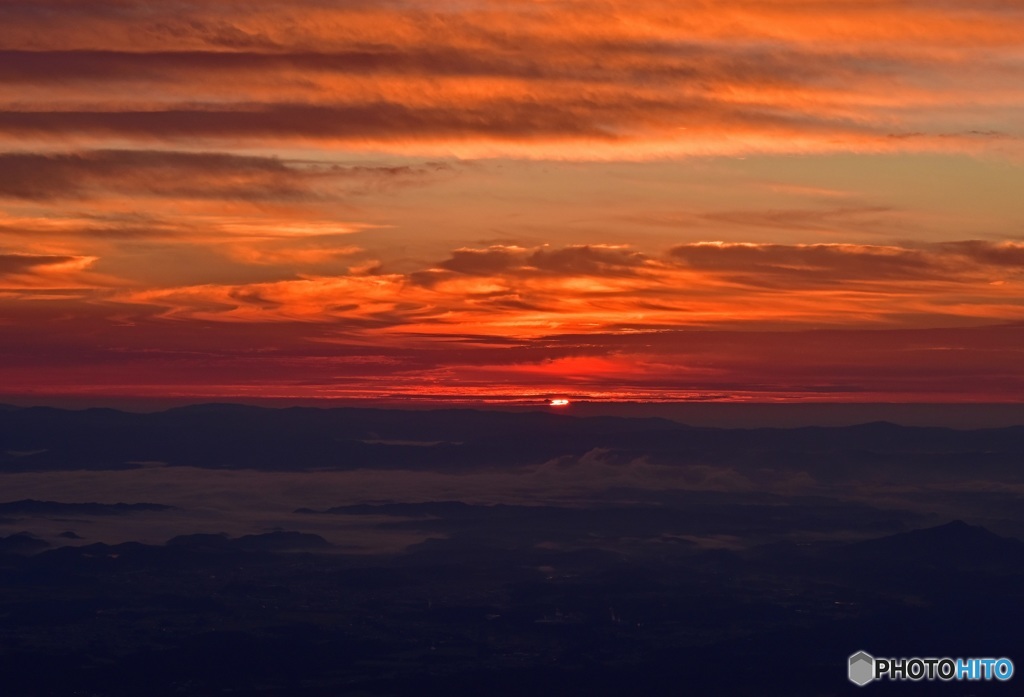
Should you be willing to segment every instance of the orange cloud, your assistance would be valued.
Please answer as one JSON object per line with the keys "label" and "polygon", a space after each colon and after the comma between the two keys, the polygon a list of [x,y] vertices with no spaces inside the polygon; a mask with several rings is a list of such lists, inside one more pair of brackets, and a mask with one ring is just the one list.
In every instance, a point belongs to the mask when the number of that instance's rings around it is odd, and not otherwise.
{"label": "orange cloud", "polygon": [[474,333],[518,338],[560,333],[600,333],[628,328],[667,329],[683,326],[740,326],[749,322],[776,326],[929,324],[1024,320],[1024,308],[1019,301],[1024,273],[1021,244],[973,241],[905,247],[838,244],[793,245],[700,243],[674,247],[657,259],[622,247],[592,246],[461,249],[432,269],[401,274],[314,277],[240,286],[208,285],[131,292],[123,301],[161,306],[167,316],[229,321],[294,321],[335,322],[365,330],[444,337],[473,327]]}
{"label": "orange cloud", "polygon": [[323,147],[368,148],[404,152],[594,159],[747,152],[923,151],[1019,151],[1016,113],[1021,103],[1019,44],[1024,18],[1017,8],[1004,4],[870,2],[830,5],[797,1],[708,3],[582,1],[570,3],[476,1],[426,10],[402,4],[358,3],[332,8],[319,3],[263,3],[254,8],[229,2],[176,4],[163,10],[131,4],[82,3],[41,14],[37,2],[5,2],[0,15],[6,29],[0,48],[0,138],[43,141],[225,142],[315,143]]}
{"label": "orange cloud", "polygon": [[263,205],[280,202],[316,202],[364,191],[394,188],[423,182],[446,168],[437,164],[416,168],[408,166],[344,166],[328,163],[283,161],[279,158],[234,155],[220,152],[99,150],[93,151],[46,153],[0,152],[0,198],[45,202],[66,199],[91,199],[115,196],[156,197],[183,200],[209,200],[239,202],[258,202]]}
{"label": "orange cloud", "polygon": [[36,298],[79,298],[89,295],[91,291],[119,286],[117,279],[90,272],[90,268],[98,260],[94,257],[70,255],[57,255],[14,253],[0,253],[0,296],[8,299],[13,298],[27,299]]}

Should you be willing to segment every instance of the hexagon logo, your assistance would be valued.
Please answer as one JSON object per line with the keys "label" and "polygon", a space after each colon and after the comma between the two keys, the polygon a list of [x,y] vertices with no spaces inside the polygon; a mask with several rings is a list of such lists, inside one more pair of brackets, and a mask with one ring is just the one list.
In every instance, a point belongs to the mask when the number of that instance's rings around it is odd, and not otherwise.
{"label": "hexagon logo", "polygon": [[849,657],[848,666],[848,676],[850,681],[859,686],[863,686],[870,682],[874,679],[874,658],[862,650]]}

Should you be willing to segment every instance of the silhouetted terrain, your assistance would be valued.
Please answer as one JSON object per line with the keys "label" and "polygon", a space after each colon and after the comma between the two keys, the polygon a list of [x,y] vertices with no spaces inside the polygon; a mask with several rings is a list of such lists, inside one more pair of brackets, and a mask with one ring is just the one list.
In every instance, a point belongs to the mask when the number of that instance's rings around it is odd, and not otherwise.
{"label": "silhouetted terrain", "polygon": [[14,697],[57,695],[655,695],[828,696],[860,693],[982,695],[1012,694],[1016,683],[878,683],[859,689],[846,679],[846,657],[861,649],[880,656],[1006,656],[1016,659],[1024,616],[1024,524],[1019,467],[1024,428],[961,431],[874,424],[838,429],[694,429],[667,421],[459,411],[279,410],[208,406],[144,415],[107,411],[7,410],[0,413],[3,490],[15,492],[0,512],[0,693]]}
{"label": "silhouetted terrain", "polygon": [[327,469],[386,468],[442,470],[528,464],[562,456],[579,456],[594,449],[604,449],[623,461],[638,457],[669,463],[742,461],[783,468],[793,456],[828,458],[828,470],[834,478],[854,478],[882,467],[913,468],[923,466],[940,473],[968,465],[983,472],[1011,473],[1020,478],[1015,466],[1024,456],[1024,427],[966,431],[941,428],[911,428],[881,422],[849,427],[782,429],[729,429],[693,428],[664,419],[582,418],[538,412],[509,413],[466,410],[410,411],[344,408],[334,409],[291,408],[280,410],[233,405],[201,405],[145,415],[102,409],[69,411],[38,407],[0,411],[0,466],[6,471],[129,469],[157,465],[302,471]]}

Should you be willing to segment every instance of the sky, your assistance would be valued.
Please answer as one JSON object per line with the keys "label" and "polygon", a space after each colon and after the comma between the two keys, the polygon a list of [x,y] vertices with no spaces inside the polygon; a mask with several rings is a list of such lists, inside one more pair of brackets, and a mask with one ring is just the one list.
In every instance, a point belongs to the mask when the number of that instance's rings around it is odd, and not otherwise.
{"label": "sky", "polygon": [[850,402],[1019,402],[1024,386],[1024,6],[1016,0],[779,0],[704,2],[670,0],[263,0],[0,0],[0,397],[8,399],[328,399],[402,403],[526,404],[554,397],[602,401]]}

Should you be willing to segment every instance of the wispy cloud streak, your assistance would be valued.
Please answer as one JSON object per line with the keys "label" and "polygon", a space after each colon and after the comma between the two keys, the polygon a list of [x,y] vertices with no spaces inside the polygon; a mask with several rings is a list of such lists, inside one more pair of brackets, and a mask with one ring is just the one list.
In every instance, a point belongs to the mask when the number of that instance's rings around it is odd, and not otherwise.
{"label": "wispy cloud streak", "polygon": [[0,12],[7,28],[0,44],[0,136],[46,140],[124,138],[148,143],[189,139],[272,139],[277,142],[312,141],[331,146],[436,151],[455,146],[466,152],[568,157],[653,156],[675,153],[823,151],[962,150],[1015,147],[1022,101],[1019,36],[1024,29],[1024,14],[1010,4],[881,2],[831,4],[798,2],[673,3],[654,0],[641,2],[503,3],[480,1],[428,7],[406,3],[263,3],[243,8],[237,3],[176,3],[159,8],[133,3],[5,3]]}

